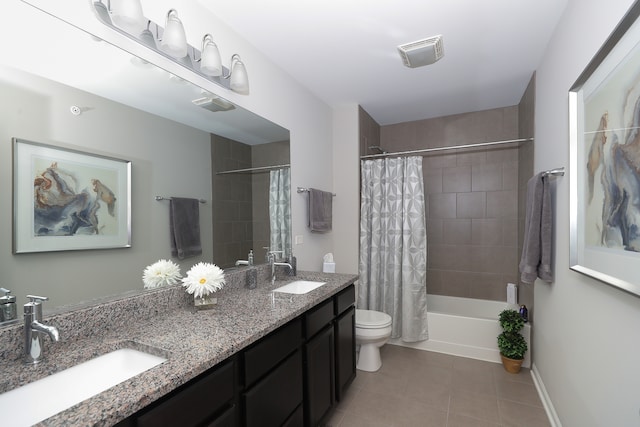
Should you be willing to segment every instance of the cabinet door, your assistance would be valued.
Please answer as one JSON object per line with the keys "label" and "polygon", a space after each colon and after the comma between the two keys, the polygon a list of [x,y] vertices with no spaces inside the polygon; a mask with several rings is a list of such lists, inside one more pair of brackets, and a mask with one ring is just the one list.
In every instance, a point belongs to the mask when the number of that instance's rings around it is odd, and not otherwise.
{"label": "cabinet door", "polygon": [[334,395],[334,389],[335,385],[334,378],[334,329],[332,324],[330,324],[311,340],[305,343],[305,425],[310,426],[317,426],[325,415],[331,410],[335,402]]}
{"label": "cabinet door", "polygon": [[274,369],[247,391],[243,395],[246,426],[251,427],[278,426],[282,425],[302,402],[303,383],[302,372],[302,361],[301,352],[298,350],[281,364]]}
{"label": "cabinet door", "polygon": [[336,398],[339,402],[343,397],[344,393],[355,377],[356,375],[356,361],[355,322],[355,308],[351,307],[336,319],[335,325],[336,357]]}

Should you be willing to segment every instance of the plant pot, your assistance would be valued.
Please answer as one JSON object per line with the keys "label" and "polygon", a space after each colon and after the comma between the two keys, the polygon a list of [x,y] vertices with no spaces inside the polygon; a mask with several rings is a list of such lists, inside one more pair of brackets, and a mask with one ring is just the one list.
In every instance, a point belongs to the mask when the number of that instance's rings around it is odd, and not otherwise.
{"label": "plant pot", "polygon": [[518,374],[521,369],[522,364],[524,360],[525,359],[511,359],[506,357],[501,354],[500,354],[502,361],[504,367],[507,372],[516,374],[517,372]]}

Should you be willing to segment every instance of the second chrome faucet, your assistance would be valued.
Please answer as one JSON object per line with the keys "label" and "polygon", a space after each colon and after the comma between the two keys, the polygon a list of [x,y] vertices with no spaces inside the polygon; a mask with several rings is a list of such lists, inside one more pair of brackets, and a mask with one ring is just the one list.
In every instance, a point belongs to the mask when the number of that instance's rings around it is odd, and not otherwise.
{"label": "second chrome faucet", "polygon": [[59,340],[59,333],[57,328],[42,323],[42,302],[48,300],[48,297],[43,297],[31,295],[26,296],[31,300],[24,305],[24,362],[27,364],[36,364],[43,360],[43,340],[45,335],[49,336],[51,340],[55,342]]}

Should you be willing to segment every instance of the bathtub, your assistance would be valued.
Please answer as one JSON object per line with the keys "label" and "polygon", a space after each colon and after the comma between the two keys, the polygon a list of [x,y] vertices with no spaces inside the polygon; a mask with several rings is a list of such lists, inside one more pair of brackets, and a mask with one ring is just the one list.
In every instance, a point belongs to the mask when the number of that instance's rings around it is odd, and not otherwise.
{"label": "bathtub", "polygon": [[[389,344],[396,345],[466,357],[493,362],[501,363],[499,352],[497,348],[497,337],[502,331],[498,322],[498,313],[507,308],[518,308],[505,302],[436,295],[429,294],[427,302],[429,339],[425,341],[413,343],[407,343],[399,339],[389,339]],[[530,367],[531,346],[530,341],[530,324],[527,323],[521,332],[527,342],[529,349],[525,356],[523,367]]]}

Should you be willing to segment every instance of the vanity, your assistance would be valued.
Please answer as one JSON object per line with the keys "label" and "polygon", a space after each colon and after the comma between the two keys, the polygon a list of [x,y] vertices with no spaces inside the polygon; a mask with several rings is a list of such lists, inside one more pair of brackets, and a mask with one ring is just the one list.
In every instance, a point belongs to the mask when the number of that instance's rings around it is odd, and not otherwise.
{"label": "vanity", "polygon": [[[121,347],[133,347],[163,356],[166,361],[140,374],[43,421],[45,426],[80,425],[155,426],[160,425],[259,426],[270,425],[303,426],[319,425],[331,411],[355,377],[355,275],[299,272],[298,276],[276,281],[273,285],[267,280],[268,272],[263,267],[259,274],[259,286],[252,290],[244,288],[244,269],[227,273],[227,286],[217,293],[218,303],[212,310],[196,311],[182,287],[171,287],[45,318],[45,322],[60,329],[60,343],[46,342],[46,360],[35,366],[25,366],[5,352],[0,369],[10,373],[0,386],[3,392]],[[271,291],[297,279],[327,282],[306,294],[279,293]],[[0,330],[0,338],[10,339],[12,333],[19,334],[21,325]]]}

